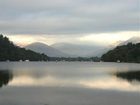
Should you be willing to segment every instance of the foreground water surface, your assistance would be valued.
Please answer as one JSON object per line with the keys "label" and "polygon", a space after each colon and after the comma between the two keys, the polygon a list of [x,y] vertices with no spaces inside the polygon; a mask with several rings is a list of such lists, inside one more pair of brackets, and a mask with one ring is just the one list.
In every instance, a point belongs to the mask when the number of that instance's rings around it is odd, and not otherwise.
{"label": "foreground water surface", "polygon": [[98,62],[100,63],[88,62],[1,62],[0,65],[0,105],[140,105],[140,64],[128,63],[104,63]]}

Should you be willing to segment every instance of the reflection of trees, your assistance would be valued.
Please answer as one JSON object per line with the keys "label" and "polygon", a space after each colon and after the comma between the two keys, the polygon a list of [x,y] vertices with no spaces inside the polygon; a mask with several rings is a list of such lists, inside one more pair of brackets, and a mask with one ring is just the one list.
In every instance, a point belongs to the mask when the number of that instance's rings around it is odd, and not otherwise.
{"label": "reflection of trees", "polygon": [[3,85],[7,85],[9,82],[13,77],[12,72],[11,72],[8,70],[0,70],[0,89]]}
{"label": "reflection of trees", "polygon": [[140,83],[140,70],[138,71],[132,71],[124,72],[120,72],[116,73],[116,76],[120,78],[125,79],[131,82],[134,80],[139,81]]}

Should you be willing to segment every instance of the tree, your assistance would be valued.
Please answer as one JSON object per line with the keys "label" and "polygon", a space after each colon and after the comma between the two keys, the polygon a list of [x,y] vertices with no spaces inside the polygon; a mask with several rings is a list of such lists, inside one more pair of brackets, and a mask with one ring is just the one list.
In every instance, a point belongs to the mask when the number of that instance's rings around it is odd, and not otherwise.
{"label": "tree", "polygon": [[106,62],[117,62],[115,61],[120,60],[122,62],[135,62],[140,63],[140,43],[135,44],[129,43],[126,45],[118,46],[114,49],[109,51],[105,54],[102,55],[101,59]]}
{"label": "tree", "polygon": [[38,53],[35,52],[30,50],[26,50],[25,48],[21,48],[15,45],[10,41],[9,40],[6,36],[5,38],[1,33],[0,38],[0,61],[4,61],[8,60],[13,61],[25,60],[36,61],[40,61],[44,60],[42,61],[47,61],[49,58],[47,55]]}

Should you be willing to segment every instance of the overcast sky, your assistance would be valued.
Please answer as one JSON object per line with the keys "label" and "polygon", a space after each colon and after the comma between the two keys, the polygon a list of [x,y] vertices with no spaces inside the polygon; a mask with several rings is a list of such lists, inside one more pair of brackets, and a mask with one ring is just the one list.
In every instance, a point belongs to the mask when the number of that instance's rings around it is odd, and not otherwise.
{"label": "overcast sky", "polygon": [[[14,42],[22,44],[27,44],[36,41],[44,42],[48,44],[52,44],[56,42],[90,43],[93,42],[104,42],[115,43],[115,41],[124,40],[134,36],[140,36],[140,31],[139,33],[140,25],[140,0],[0,0],[0,33],[4,34],[11,38]],[[100,37],[100,41],[94,39],[99,39]]]}

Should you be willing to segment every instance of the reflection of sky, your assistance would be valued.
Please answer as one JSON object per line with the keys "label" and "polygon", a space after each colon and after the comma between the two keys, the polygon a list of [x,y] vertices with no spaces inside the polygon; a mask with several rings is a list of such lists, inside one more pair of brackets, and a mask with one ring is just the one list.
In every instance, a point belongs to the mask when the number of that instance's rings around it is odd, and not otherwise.
{"label": "reflection of sky", "polygon": [[[19,74],[16,76],[14,78],[9,84],[11,86],[41,86],[45,87],[45,86],[62,87],[77,87],[84,88],[99,89],[112,90],[129,91],[139,91],[140,93],[140,83],[136,82],[137,83],[133,84],[125,80],[117,78],[117,77],[109,75],[108,73],[108,75],[104,73],[100,74],[102,73],[95,72],[95,74],[93,74],[93,77],[89,77],[85,78],[82,76],[76,78],[68,77],[63,77],[52,75],[47,74],[41,75],[38,76],[33,74],[30,72],[29,74],[26,72],[22,74]],[[97,74],[96,76],[94,75]]]}
{"label": "reflection of sky", "polygon": [[130,82],[120,79],[113,77],[104,78],[106,77],[97,78],[93,78],[95,77],[88,79],[81,79],[83,78],[79,79],[65,78],[58,78],[51,76],[49,76],[38,78],[30,76],[23,75],[23,76],[16,77],[8,84],[11,86],[47,86],[64,87],[76,87],[87,88],[91,88],[96,89],[94,88],[101,89],[109,89],[113,90],[130,91],[140,91],[140,84],[136,84],[136,85],[130,83]]}
{"label": "reflection of sky", "polygon": [[80,84],[89,88],[105,89],[117,90],[126,91],[139,91],[140,93],[140,83],[139,83],[135,85],[130,83],[130,82],[116,78],[111,78],[109,79],[102,79],[94,81],[95,80],[87,81],[80,81]]}
{"label": "reflection of sky", "polygon": [[77,62],[57,62],[59,63],[53,62],[42,63],[36,62],[25,62],[19,63],[15,62],[11,63],[9,62],[7,66],[7,63],[0,64],[0,68],[1,67],[5,69],[11,68],[13,72],[13,77],[12,81],[9,82],[9,86],[24,87],[22,86],[29,87],[33,86],[44,87],[49,87],[47,86],[56,87],[75,87],[84,88],[97,89],[110,90],[129,91],[139,91],[140,89],[140,83],[136,82],[132,83],[126,80],[120,79],[113,75],[117,71],[121,71],[138,70],[139,67],[140,69],[140,65],[131,63],[132,64],[122,63],[101,63]]}

